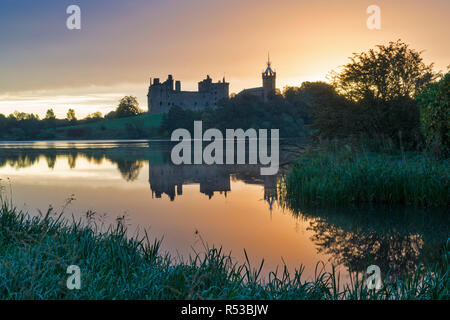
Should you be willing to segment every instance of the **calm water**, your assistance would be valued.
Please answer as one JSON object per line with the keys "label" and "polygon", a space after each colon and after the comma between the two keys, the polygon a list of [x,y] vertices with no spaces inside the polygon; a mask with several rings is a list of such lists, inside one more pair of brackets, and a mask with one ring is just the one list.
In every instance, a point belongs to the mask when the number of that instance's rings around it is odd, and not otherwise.
{"label": "calm water", "polygon": [[[304,264],[307,278],[312,279],[317,261],[323,261],[328,270],[332,262],[344,273],[349,269],[363,272],[371,263],[379,265],[383,273],[401,274],[410,270],[419,262],[433,263],[439,259],[440,250],[449,235],[449,218],[444,208],[428,211],[405,208],[300,208],[295,212],[283,210],[277,189],[278,177],[264,177],[259,175],[259,167],[248,165],[222,166],[175,166],[170,163],[170,148],[167,143],[143,141],[109,141],[105,142],[29,142],[0,144],[0,177],[5,193],[9,195],[8,177],[11,183],[13,202],[20,208],[35,214],[40,210],[45,212],[50,204],[57,209],[63,206],[67,198],[73,195],[75,199],[65,211],[67,216],[84,217],[88,210],[96,211],[98,222],[107,225],[115,222],[115,218],[124,216],[131,233],[146,228],[152,237],[163,238],[163,249],[178,257],[186,257],[194,251],[204,251],[203,242],[211,246],[221,246],[236,259],[243,262],[245,248],[255,268],[265,258],[265,273],[285,263],[292,269]],[[294,153],[282,151],[281,162],[288,164]],[[281,174],[289,168],[287,164],[281,170]]]}

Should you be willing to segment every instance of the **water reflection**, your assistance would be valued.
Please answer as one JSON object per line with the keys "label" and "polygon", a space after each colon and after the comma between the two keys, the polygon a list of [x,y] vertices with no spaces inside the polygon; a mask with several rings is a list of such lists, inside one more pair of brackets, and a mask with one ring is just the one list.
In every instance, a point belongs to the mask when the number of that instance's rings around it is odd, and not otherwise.
{"label": "water reflection", "polygon": [[[259,165],[212,165],[173,166],[170,161],[170,145],[163,143],[145,142],[140,141],[121,143],[106,142],[88,143],[32,143],[0,145],[0,169],[5,168],[0,179],[23,169],[36,167],[40,174],[31,177],[36,171],[30,170],[20,176],[22,185],[17,188],[22,201],[33,201],[45,206],[50,203],[51,194],[55,193],[63,199],[62,192],[69,194],[75,193],[84,199],[86,207],[103,212],[110,212],[117,208],[128,210],[135,214],[134,219],[143,226],[155,226],[155,230],[162,230],[167,244],[173,248],[172,252],[190,254],[193,230],[200,229],[207,240],[239,252],[244,248],[256,254],[256,259],[265,258],[271,270],[281,261],[280,257],[294,267],[303,264],[308,265],[312,275],[316,262],[325,260],[352,271],[364,272],[369,264],[378,264],[385,274],[388,270],[396,277],[414,269],[419,262],[432,263],[439,260],[441,248],[449,235],[449,216],[445,209],[423,210],[408,208],[382,208],[378,207],[354,208],[293,208],[283,202],[277,187],[279,176],[261,176]],[[284,150],[280,155],[280,163],[287,163],[297,154],[291,150]],[[276,212],[275,220],[259,213]],[[60,180],[51,179],[57,171]],[[199,185],[199,190],[193,189],[191,185]],[[67,164],[62,169],[57,163]],[[280,174],[289,168],[283,167]],[[80,172],[78,176],[69,173]],[[86,161],[92,165],[87,168]]]}
{"label": "water reflection", "polygon": [[[217,192],[225,195],[231,191],[230,178],[240,180],[248,184],[264,185],[265,191],[265,198],[272,204],[277,198],[277,179],[280,175],[268,176],[260,176],[260,165],[184,165],[176,166],[168,162],[168,158],[161,154],[162,163],[152,162],[155,157],[149,160],[128,160],[122,159],[119,154],[108,154],[108,151],[101,152],[78,151],[40,150],[39,153],[21,150],[7,153],[2,152],[0,156],[0,168],[8,165],[16,169],[22,169],[36,165],[40,158],[44,158],[49,169],[54,169],[58,158],[63,161],[67,161],[70,169],[76,169],[77,159],[83,158],[92,163],[99,165],[106,159],[117,166],[118,170],[125,181],[130,182],[136,180],[145,163],[149,161],[149,181],[153,196],[160,198],[164,193],[173,201],[177,195],[182,195],[183,185],[200,184],[200,192],[211,198]],[[142,159],[146,156],[142,155]]]}
{"label": "water reflection", "polygon": [[309,230],[314,231],[311,239],[317,247],[317,253],[331,255],[331,261],[336,265],[345,266],[349,271],[363,273],[371,263],[377,265],[385,272],[389,271],[390,275],[396,278],[414,271],[419,263],[432,264],[439,261],[442,252],[442,248],[448,237],[450,224],[449,215],[442,209],[423,209],[400,207],[380,207],[367,206],[363,207],[327,208],[307,208],[292,210],[295,217],[309,220]]}
{"label": "water reflection", "polygon": [[122,160],[118,160],[117,163],[118,169],[120,172],[125,181],[129,182],[133,181],[137,179],[142,168],[144,164],[144,161]]}
{"label": "water reflection", "polygon": [[211,199],[216,192],[225,196],[231,191],[230,178],[243,181],[247,184],[256,184],[264,186],[264,199],[268,202],[271,208],[277,197],[277,176],[260,176],[260,167],[256,165],[213,165],[209,166],[203,165],[186,165],[176,166],[167,163],[165,164],[149,164],[149,180],[152,193],[156,198],[161,198],[162,194],[166,194],[173,202],[177,196],[183,195],[183,185],[196,184],[200,184],[200,192]]}
{"label": "water reflection", "polygon": [[[58,160],[67,161],[70,169],[76,169],[77,160],[82,158],[91,163],[100,165],[106,160],[116,165],[124,181],[131,182],[137,179],[144,164],[148,163],[149,173],[149,183],[153,198],[161,198],[165,193],[171,201],[183,194],[183,185],[200,184],[200,192],[210,199],[217,193],[226,197],[231,190],[230,180],[242,181],[247,184],[264,185],[264,199],[268,204],[271,211],[277,199],[277,181],[283,169],[282,167],[278,175],[270,176],[260,176],[260,165],[188,165],[174,166],[170,160],[170,144],[161,142],[150,145],[141,141],[137,142],[129,142],[115,145],[111,142],[94,144],[95,148],[84,143],[78,145],[73,142],[62,142],[62,145],[51,142],[40,143],[34,144],[30,142],[20,143],[18,146],[12,143],[6,144],[0,144],[0,168],[8,165],[17,169],[21,169],[34,166],[43,157],[49,169],[54,169]],[[288,163],[297,153],[287,149],[280,155],[281,163]]]}

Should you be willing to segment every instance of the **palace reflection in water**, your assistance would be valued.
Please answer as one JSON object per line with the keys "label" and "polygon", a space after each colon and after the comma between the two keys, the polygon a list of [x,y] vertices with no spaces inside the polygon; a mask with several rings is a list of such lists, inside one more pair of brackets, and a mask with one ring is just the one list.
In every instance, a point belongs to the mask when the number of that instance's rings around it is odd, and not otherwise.
{"label": "palace reflection in water", "polygon": [[176,197],[183,195],[183,185],[195,184],[199,184],[201,193],[211,198],[217,193],[226,197],[231,190],[231,186],[230,181],[232,178],[243,181],[247,184],[256,184],[264,186],[264,199],[269,205],[271,210],[274,203],[277,199],[277,183],[279,175],[265,176],[260,176],[260,167],[256,165],[182,165],[178,166],[167,164],[149,164],[149,182],[152,193],[156,198],[160,198],[165,193],[173,202]]}
{"label": "palace reflection in water", "polygon": [[[114,148],[94,149],[51,149],[15,148],[2,150],[0,157],[0,167],[7,165],[18,169],[34,166],[41,157],[45,158],[49,169],[53,169],[58,158],[66,158],[70,169],[76,169],[77,159],[82,158],[86,159],[90,162],[100,165],[105,161],[109,161],[117,165],[118,170],[125,181],[130,182],[136,180],[145,164],[148,164],[148,179],[152,196],[158,199],[165,194],[172,201],[183,194],[183,186],[195,184],[200,185],[200,192],[210,199],[217,193],[226,197],[231,190],[231,179],[239,180],[247,184],[260,185],[264,187],[264,198],[271,210],[277,198],[277,185],[279,177],[286,168],[281,168],[279,174],[270,176],[260,176],[260,165],[174,165],[170,163],[170,154],[165,145],[164,148],[150,151],[137,148],[130,152],[129,148],[119,149]],[[287,162],[292,153],[284,153],[283,161]]]}

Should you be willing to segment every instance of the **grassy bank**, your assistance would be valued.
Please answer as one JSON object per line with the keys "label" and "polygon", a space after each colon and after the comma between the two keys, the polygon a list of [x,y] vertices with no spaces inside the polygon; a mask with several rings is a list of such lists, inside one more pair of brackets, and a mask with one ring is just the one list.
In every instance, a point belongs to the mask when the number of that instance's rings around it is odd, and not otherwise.
{"label": "grassy bank", "polygon": [[[260,278],[260,266],[253,268],[248,261],[244,266],[237,264],[220,249],[208,249],[205,254],[196,254],[184,262],[173,260],[170,256],[159,251],[160,241],[150,241],[147,236],[141,239],[129,238],[121,223],[105,232],[98,232],[94,223],[89,224],[78,222],[68,222],[50,211],[40,217],[31,217],[3,203],[0,212],[0,299],[357,299],[448,299],[448,265],[449,251],[444,249],[442,265],[431,268],[420,267],[407,280],[394,283],[386,282],[383,288],[376,292],[365,289],[364,282],[357,282],[338,291],[338,279],[334,274],[319,272],[313,282],[302,281],[302,267],[292,275],[288,271],[271,273],[270,279],[264,282]],[[66,287],[66,268],[74,263],[81,268],[81,290],[70,291]]]}
{"label": "grassy bank", "polygon": [[39,139],[55,139],[59,140],[72,139],[140,139],[159,137],[159,128],[162,122],[163,116],[162,114],[144,114],[126,118],[112,119],[105,119],[91,123],[62,127],[50,128],[45,130],[39,134]]}
{"label": "grassy bank", "polygon": [[384,154],[365,152],[353,152],[350,147],[344,147],[340,150],[312,151],[308,152],[297,161],[287,176],[283,179],[281,184],[283,200],[290,203],[290,207],[296,207],[305,204],[359,204],[363,203],[384,204],[396,204],[422,206],[448,206],[450,202],[450,191],[449,187],[450,171],[450,160],[435,161],[424,154],[412,153]]}

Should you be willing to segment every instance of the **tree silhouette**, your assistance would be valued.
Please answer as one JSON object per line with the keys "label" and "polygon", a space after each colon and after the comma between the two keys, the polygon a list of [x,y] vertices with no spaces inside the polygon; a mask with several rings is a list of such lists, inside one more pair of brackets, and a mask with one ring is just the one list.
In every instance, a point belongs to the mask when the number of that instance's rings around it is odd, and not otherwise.
{"label": "tree silhouette", "polygon": [[46,112],[45,120],[55,120],[56,118],[55,114],[53,109],[48,109]]}
{"label": "tree silhouette", "polygon": [[139,114],[143,111],[139,108],[139,104],[136,97],[130,96],[124,96],[119,102],[119,104],[116,110],[116,112],[115,116],[118,118],[134,116]]}
{"label": "tree silhouette", "polygon": [[73,122],[77,120],[74,109],[69,109],[67,113],[66,119],[71,122]]}
{"label": "tree silhouette", "polygon": [[336,72],[332,73],[333,82],[339,93],[343,94],[348,98],[355,101],[360,101],[364,99],[369,98],[385,101],[390,101],[399,98],[406,97],[413,98],[429,83],[437,78],[438,74],[433,72],[433,64],[427,65],[424,62],[420,52],[410,49],[408,45],[399,40],[385,45],[378,45],[375,49],[371,49],[367,52],[359,53],[354,53],[350,63],[343,66],[343,70],[338,75]]}

